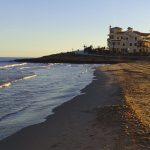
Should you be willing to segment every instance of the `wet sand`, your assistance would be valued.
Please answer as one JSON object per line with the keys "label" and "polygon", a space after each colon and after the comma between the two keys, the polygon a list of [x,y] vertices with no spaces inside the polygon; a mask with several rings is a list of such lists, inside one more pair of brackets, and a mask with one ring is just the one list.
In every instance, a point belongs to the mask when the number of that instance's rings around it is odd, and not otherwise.
{"label": "wet sand", "polygon": [[95,77],[92,83],[82,90],[82,94],[78,96],[58,107],[54,109],[54,115],[49,116],[45,122],[25,128],[13,135],[1,141],[0,142],[0,149],[3,150],[116,150],[123,149],[120,140],[122,129],[122,119],[121,108],[123,105],[122,97],[121,93],[121,89],[114,75],[110,73],[104,72],[97,69],[95,72]]}

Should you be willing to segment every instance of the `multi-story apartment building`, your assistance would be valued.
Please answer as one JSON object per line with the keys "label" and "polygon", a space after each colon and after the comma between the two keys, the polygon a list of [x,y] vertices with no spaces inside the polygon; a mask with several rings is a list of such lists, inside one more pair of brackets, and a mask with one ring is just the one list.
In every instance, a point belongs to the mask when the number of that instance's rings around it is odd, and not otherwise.
{"label": "multi-story apartment building", "polygon": [[131,27],[128,27],[127,31],[123,31],[123,29],[119,27],[117,27],[111,28],[111,25],[110,27],[110,32],[108,36],[109,36],[108,40],[108,44],[109,50],[116,52],[127,53],[134,53],[138,52],[145,53],[150,53],[150,33],[142,33],[138,31],[134,31]]}

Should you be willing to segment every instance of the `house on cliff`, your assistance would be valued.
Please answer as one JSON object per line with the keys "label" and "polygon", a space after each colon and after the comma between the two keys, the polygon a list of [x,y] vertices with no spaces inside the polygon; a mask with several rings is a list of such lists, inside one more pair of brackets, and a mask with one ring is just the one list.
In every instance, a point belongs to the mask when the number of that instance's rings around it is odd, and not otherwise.
{"label": "house on cliff", "polygon": [[119,27],[113,27],[113,29],[110,25],[109,38],[107,40],[109,49],[110,51],[124,53],[150,53],[150,33],[143,33],[138,31],[134,31],[133,28],[129,27],[128,28],[126,31],[123,31],[123,29]]}

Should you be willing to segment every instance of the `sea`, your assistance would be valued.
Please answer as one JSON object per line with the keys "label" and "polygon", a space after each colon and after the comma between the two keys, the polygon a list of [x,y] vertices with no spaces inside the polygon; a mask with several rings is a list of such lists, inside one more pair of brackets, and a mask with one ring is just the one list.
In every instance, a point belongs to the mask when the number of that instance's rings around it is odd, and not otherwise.
{"label": "sea", "polygon": [[54,64],[50,63],[45,64],[39,63],[20,63],[12,61],[17,58],[0,58],[0,140],[1,140],[11,135],[25,127],[43,122],[46,120],[46,117],[53,114],[53,109],[66,102],[78,95],[83,94],[81,91],[84,87],[91,83],[94,77],[94,70],[97,65],[91,64]]}

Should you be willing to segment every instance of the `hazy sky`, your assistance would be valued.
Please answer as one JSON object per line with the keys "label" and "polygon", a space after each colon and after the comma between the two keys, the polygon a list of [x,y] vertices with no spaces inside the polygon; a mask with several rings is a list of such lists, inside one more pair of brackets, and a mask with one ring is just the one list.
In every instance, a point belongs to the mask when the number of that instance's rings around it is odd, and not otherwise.
{"label": "hazy sky", "polygon": [[120,26],[125,29],[129,26],[134,28],[143,32],[150,32],[150,0],[0,0],[0,57],[5,56],[24,56],[22,57],[31,56],[41,56],[49,54],[56,53],[64,51],[69,51],[73,49],[83,48],[83,44],[89,45],[93,44],[95,46],[107,46],[107,37],[109,25],[116,26]]}

